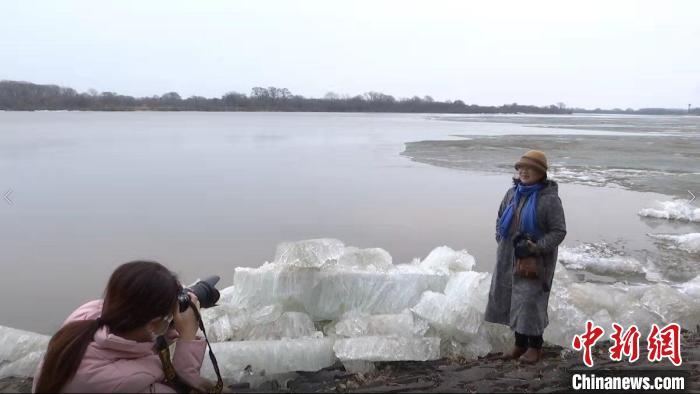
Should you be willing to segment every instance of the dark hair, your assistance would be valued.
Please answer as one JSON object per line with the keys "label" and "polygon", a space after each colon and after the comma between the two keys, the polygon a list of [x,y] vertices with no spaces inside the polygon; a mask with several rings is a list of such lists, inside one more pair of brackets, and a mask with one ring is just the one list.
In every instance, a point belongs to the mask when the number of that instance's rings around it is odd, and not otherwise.
{"label": "dark hair", "polygon": [[175,275],[162,265],[156,262],[142,261],[134,261],[120,265],[112,274],[106,287],[100,319],[75,321],[67,324],[57,331],[50,340],[36,387],[36,392],[59,392],[68,381],[73,378],[89,345],[98,329],[104,325],[109,327],[110,331],[118,334],[142,327],[154,318],[164,317],[172,312],[181,287]]}

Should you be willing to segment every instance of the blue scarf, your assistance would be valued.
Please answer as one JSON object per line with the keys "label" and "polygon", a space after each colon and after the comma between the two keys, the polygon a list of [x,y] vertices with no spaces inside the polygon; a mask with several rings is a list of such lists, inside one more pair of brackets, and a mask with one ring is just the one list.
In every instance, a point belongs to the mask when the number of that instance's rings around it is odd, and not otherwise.
{"label": "blue scarf", "polygon": [[498,234],[503,238],[507,237],[515,212],[521,198],[526,198],[530,196],[525,203],[521,211],[520,220],[520,231],[527,233],[538,240],[540,233],[536,220],[536,211],[538,192],[545,186],[541,183],[527,186],[520,182],[515,188],[515,192],[514,196],[502,214],[498,224]]}

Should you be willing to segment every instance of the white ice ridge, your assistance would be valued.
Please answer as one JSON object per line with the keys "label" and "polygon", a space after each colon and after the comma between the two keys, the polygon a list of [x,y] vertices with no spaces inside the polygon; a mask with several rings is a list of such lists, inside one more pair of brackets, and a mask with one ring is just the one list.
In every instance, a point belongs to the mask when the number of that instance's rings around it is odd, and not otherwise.
{"label": "white ice ridge", "polygon": [[[313,371],[341,362],[350,370],[367,370],[377,361],[424,360],[458,355],[470,359],[506,350],[514,343],[513,334],[508,326],[485,322],[483,318],[491,282],[491,273],[473,271],[474,260],[466,250],[456,251],[444,246],[435,249],[424,259],[405,264],[393,264],[388,253],[381,249],[361,249],[346,246],[338,240],[318,239],[281,244],[273,261],[256,268],[235,268],[234,286],[221,290],[220,306],[203,310],[202,315],[223,375],[229,381],[257,382],[297,371]],[[677,284],[656,283],[628,284],[621,281],[610,283],[582,282],[563,264],[557,266],[549,303],[549,324],[543,336],[547,342],[570,348],[573,336],[583,332],[586,320],[590,319],[610,333],[612,321],[627,327],[634,323],[644,332],[654,323],[678,322],[683,327],[693,328],[700,323],[700,278]],[[49,338],[3,327],[0,331],[0,354],[4,376],[32,373]],[[600,248],[589,251],[564,249],[563,257],[572,261],[587,261],[594,258],[585,254],[600,254]],[[210,362],[207,356],[201,372],[208,378],[215,377]]]}
{"label": "white ice ridge", "polygon": [[684,250],[688,252],[695,253],[700,253],[700,233],[688,233],[686,234],[648,234],[650,237],[661,240],[671,242],[673,248]]}
{"label": "white ice ridge", "polygon": [[447,247],[436,248],[425,260],[404,264],[393,265],[390,254],[381,249],[360,249],[343,246],[341,241],[329,239],[319,239],[301,242],[281,244],[278,248],[275,260],[257,268],[235,268],[234,287],[231,303],[244,308],[253,308],[278,303],[288,308],[305,312],[317,321],[338,319],[343,313],[353,310],[374,314],[385,314],[398,313],[414,305],[425,291],[443,291],[451,273],[473,269],[474,258],[465,251],[455,251]]}
{"label": "white ice ridge", "polygon": [[673,200],[669,201],[656,201],[657,208],[646,208],[639,211],[639,216],[658,218],[673,220],[693,222],[700,222],[700,208],[697,208],[686,200]]}

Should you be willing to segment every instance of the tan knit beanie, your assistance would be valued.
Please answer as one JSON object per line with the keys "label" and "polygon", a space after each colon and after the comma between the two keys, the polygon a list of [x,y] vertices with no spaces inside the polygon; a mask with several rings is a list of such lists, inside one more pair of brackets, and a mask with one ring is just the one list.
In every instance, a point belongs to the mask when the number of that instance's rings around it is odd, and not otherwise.
{"label": "tan knit beanie", "polygon": [[515,163],[515,169],[518,169],[521,165],[525,165],[533,167],[538,169],[544,173],[547,173],[548,165],[546,155],[542,151],[536,150],[530,150],[523,155],[519,161]]}

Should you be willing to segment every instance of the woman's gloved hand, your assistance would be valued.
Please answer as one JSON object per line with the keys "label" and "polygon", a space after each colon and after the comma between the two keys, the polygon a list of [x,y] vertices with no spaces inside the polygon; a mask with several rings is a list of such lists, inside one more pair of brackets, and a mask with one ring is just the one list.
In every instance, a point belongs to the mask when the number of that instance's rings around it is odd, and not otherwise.
{"label": "woman's gloved hand", "polygon": [[200,303],[195,293],[189,292],[191,303],[190,307],[180,314],[179,305],[176,305],[173,320],[173,326],[178,331],[180,340],[196,340],[196,334],[199,328],[198,320],[194,312],[193,308],[197,308],[199,311]]}
{"label": "woman's gloved hand", "polygon": [[538,255],[539,253],[539,249],[537,245],[537,244],[530,240],[527,240],[527,248],[529,252]]}

